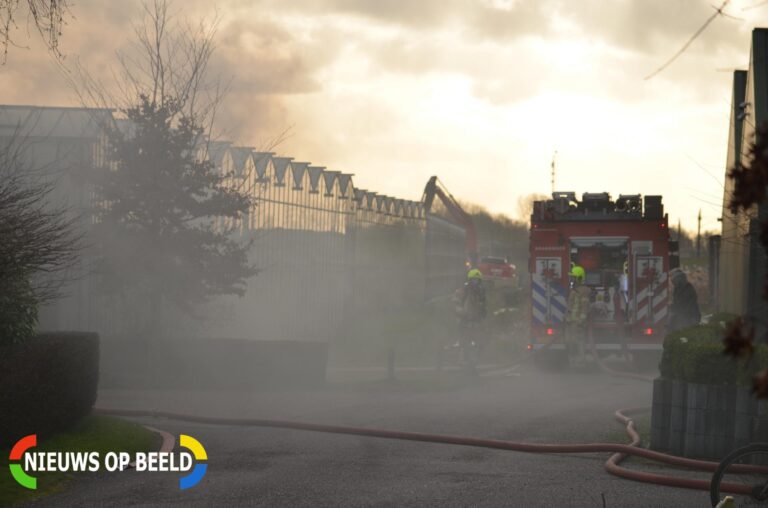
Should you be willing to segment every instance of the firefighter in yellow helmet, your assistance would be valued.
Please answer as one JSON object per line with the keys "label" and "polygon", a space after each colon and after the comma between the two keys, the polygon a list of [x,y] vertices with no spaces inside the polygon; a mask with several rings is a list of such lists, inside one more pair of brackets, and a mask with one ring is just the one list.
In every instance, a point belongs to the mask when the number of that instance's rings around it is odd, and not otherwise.
{"label": "firefighter in yellow helmet", "polygon": [[574,286],[579,283],[584,284],[586,275],[584,268],[572,262],[571,266],[571,270],[569,274],[571,281]]}
{"label": "firefighter in yellow helmet", "polygon": [[465,317],[473,321],[478,321],[486,317],[486,298],[482,272],[476,268],[471,268],[467,274],[467,280],[464,285],[463,291],[462,306],[464,309]]}
{"label": "firefighter in yellow helmet", "polygon": [[585,357],[584,353],[590,305],[591,290],[585,283],[586,273],[583,267],[572,263],[569,275],[571,282],[571,289],[569,293],[566,318],[566,344],[570,358],[577,364],[584,364]]}

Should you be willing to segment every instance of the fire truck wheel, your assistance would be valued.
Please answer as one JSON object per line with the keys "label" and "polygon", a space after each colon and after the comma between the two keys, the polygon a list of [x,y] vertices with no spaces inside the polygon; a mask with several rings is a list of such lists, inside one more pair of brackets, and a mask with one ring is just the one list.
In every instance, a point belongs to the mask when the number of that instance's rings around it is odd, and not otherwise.
{"label": "fire truck wheel", "polygon": [[661,351],[636,351],[632,353],[634,366],[638,371],[645,372],[655,371],[659,368],[659,364],[661,359]]}
{"label": "fire truck wheel", "polygon": [[565,370],[569,364],[568,356],[566,351],[538,351],[534,357],[534,363],[540,370],[548,372],[560,372]]}

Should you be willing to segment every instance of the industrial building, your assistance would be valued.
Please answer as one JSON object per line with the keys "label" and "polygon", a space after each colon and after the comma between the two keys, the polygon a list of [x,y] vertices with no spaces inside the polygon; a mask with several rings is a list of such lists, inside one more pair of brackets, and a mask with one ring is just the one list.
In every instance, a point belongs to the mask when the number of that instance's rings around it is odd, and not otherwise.
{"label": "industrial building", "polygon": [[758,327],[764,327],[764,317],[768,315],[768,304],[764,301],[762,287],[765,276],[766,254],[759,241],[759,224],[768,218],[768,203],[763,202],[748,212],[731,213],[729,205],[734,183],[727,175],[732,168],[748,165],[750,149],[755,139],[756,127],[768,122],[768,29],[759,28],[752,31],[750,58],[748,70],[736,70],[733,74],[733,82],[722,214],[722,234],[718,261],[719,271],[717,278],[717,303],[720,310],[749,316]]}
{"label": "industrial building", "polygon": [[[427,288],[436,287],[424,277],[446,278],[450,286],[463,276],[463,262],[449,268],[450,274],[428,271],[427,237],[437,243],[444,235],[464,235],[460,227],[446,229],[438,216],[430,221],[421,201],[399,199],[355,187],[353,175],[223,141],[211,141],[200,147],[199,156],[207,158],[232,178],[227,183],[247,192],[253,203],[247,215],[238,219],[238,235],[253,244],[251,261],[261,272],[250,281],[246,298],[220,298],[210,304],[205,324],[191,320],[173,319],[194,328],[175,327],[178,334],[325,341],[335,336],[353,308],[365,305],[377,308],[425,301]],[[102,109],[2,105],[0,109],[0,142],[21,147],[26,166],[40,170],[55,181],[54,205],[81,217],[85,232],[92,217],[94,195],[86,174],[94,168],[106,168],[108,140],[103,127],[108,124],[124,127],[112,110]],[[141,312],[126,313],[122,307],[126,302],[110,302],[95,291],[99,275],[88,252],[83,252],[79,268],[63,298],[40,311],[40,329],[94,330],[106,336],[131,336],[141,329]],[[447,242],[457,246],[453,257],[463,261],[463,241]],[[436,252],[433,257],[445,258],[446,252]]]}

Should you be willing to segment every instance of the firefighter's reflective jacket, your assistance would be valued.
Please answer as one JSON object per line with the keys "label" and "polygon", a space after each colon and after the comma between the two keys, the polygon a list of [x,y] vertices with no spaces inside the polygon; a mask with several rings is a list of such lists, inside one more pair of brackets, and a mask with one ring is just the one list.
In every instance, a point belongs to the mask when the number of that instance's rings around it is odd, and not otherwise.
{"label": "firefighter's reflective jacket", "polygon": [[590,306],[590,288],[584,285],[579,285],[570,291],[568,298],[568,308],[566,320],[570,323],[580,325],[586,322]]}

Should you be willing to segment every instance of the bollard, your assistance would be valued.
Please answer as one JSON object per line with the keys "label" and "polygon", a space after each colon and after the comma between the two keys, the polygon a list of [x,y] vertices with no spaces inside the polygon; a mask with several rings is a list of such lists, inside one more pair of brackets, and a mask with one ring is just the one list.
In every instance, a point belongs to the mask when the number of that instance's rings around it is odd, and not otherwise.
{"label": "bollard", "polygon": [[650,445],[651,449],[658,451],[667,451],[669,446],[671,394],[672,381],[661,378],[654,379],[653,390],[653,402],[651,420],[651,430]]}
{"label": "bollard", "polygon": [[672,380],[670,408],[670,431],[668,444],[670,453],[674,455],[683,455],[684,451],[685,431],[687,416],[686,412],[687,406],[687,384],[682,381]]}
{"label": "bollard", "polygon": [[750,388],[738,387],[736,393],[734,432],[733,448],[737,448],[749,444],[752,440],[752,419],[757,410],[756,400],[751,392]]}
{"label": "bollard", "polygon": [[686,383],[685,405],[682,428],[682,455],[686,457],[698,457],[701,455],[699,437],[702,433],[701,422],[703,415],[700,414],[700,407],[704,404],[700,404],[700,399],[706,396],[705,390],[704,386],[693,383]]}

